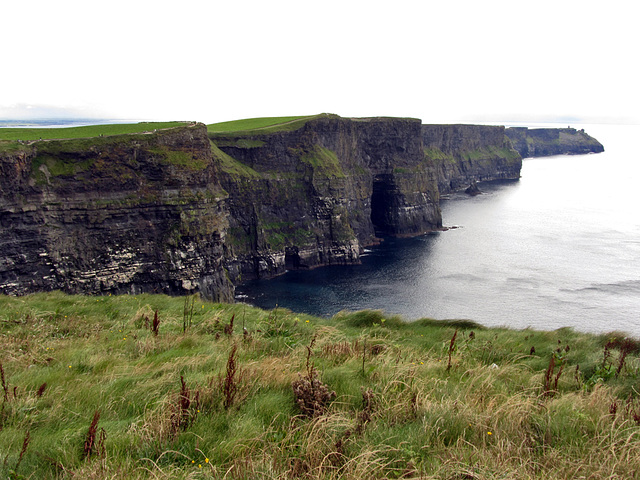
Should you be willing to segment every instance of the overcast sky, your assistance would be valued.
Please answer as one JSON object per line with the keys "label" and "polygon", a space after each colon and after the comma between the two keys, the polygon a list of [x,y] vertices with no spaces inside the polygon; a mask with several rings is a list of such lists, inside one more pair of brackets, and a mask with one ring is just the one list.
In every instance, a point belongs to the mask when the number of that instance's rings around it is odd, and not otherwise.
{"label": "overcast sky", "polygon": [[0,77],[0,119],[64,115],[143,120],[195,120],[209,123],[250,117],[304,115],[326,112],[347,116],[411,116],[429,123],[530,121],[553,120],[574,122],[587,121],[640,122],[639,27],[635,5],[630,0],[592,1],[539,0],[535,1],[376,0],[268,1],[219,0],[174,2],[135,0],[101,2],[61,0],[4,2],[0,34],[3,68]]}

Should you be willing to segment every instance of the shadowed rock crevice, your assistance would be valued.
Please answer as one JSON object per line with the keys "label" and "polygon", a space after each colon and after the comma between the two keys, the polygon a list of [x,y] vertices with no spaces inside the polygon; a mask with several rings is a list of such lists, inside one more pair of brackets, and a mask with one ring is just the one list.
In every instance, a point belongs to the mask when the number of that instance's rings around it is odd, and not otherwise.
{"label": "shadowed rock crevice", "polygon": [[393,177],[389,175],[382,174],[374,176],[371,201],[371,220],[376,231],[382,234],[391,234],[395,233],[395,223],[393,217],[393,213],[396,209],[394,204],[398,194],[397,190],[392,181]]}

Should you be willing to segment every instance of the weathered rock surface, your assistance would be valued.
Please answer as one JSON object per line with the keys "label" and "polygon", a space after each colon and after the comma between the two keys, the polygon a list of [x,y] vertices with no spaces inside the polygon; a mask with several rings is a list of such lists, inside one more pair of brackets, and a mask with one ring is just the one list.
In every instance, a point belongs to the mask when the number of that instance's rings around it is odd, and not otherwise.
{"label": "weathered rock surface", "polygon": [[603,145],[592,137],[585,133],[583,129],[579,130],[572,128],[542,128],[530,129],[526,127],[511,127],[506,129],[505,133],[510,139],[514,147],[520,154],[523,158],[530,157],[536,157],[567,154],[576,154],[599,153],[604,151]]}
{"label": "weathered rock surface", "polygon": [[5,149],[0,154],[0,293],[19,294],[57,289],[74,293],[119,293],[156,292],[178,294],[200,291],[210,298],[228,301],[233,300],[233,287],[223,267],[224,242],[227,224],[226,195],[219,185],[205,125],[193,125],[145,135],[125,135],[76,140],[42,141]]}

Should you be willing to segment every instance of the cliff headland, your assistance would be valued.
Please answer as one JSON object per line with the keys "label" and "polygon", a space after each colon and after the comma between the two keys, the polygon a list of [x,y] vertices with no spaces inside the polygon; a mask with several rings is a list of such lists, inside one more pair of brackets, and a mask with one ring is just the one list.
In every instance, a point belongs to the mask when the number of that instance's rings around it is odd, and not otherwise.
{"label": "cliff headland", "polygon": [[513,146],[520,154],[523,158],[530,157],[537,157],[566,154],[576,154],[599,153],[604,151],[603,145],[595,139],[587,134],[584,129],[578,130],[574,128],[541,128],[531,129],[527,127],[511,127],[506,129],[505,133],[511,141]]}
{"label": "cliff headland", "polygon": [[204,297],[221,301],[233,301],[234,284],[248,279],[274,276],[288,269],[304,269],[323,265],[358,263],[364,246],[378,242],[380,235],[417,235],[442,228],[439,195],[466,188],[477,181],[520,178],[521,154],[511,145],[528,145],[527,155],[551,151],[546,145],[569,145],[575,153],[585,153],[585,133],[550,130],[542,135],[533,130],[473,125],[423,125],[420,120],[407,118],[346,118],[325,114],[313,116],[247,120],[207,126],[199,123],[143,124],[125,130],[64,130],[64,134],[49,131],[42,140],[36,132],[6,130],[0,141],[0,293],[18,294],[59,289],[71,293],[127,293],[154,292],[174,294],[201,292]]}

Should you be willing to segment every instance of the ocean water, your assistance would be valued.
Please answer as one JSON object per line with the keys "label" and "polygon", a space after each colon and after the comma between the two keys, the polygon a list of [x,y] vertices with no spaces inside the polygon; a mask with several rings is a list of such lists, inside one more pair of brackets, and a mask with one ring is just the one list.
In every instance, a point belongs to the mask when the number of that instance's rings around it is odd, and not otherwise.
{"label": "ocean water", "polygon": [[238,299],[264,308],[284,307],[321,316],[331,316],[341,310],[379,309],[400,315],[409,320],[427,317],[440,319],[465,318],[487,325],[549,330],[569,326],[579,330],[597,333],[618,330],[640,337],[640,160],[635,143],[640,136],[640,125],[571,125],[585,130],[605,145],[605,153],[576,156],[559,156],[524,159],[520,181],[481,184],[484,194],[474,197],[458,192],[442,202],[443,224],[455,228],[410,239],[387,238],[381,246],[369,248],[361,265],[324,267],[309,271],[292,271],[274,279],[249,282],[237,288]]}

